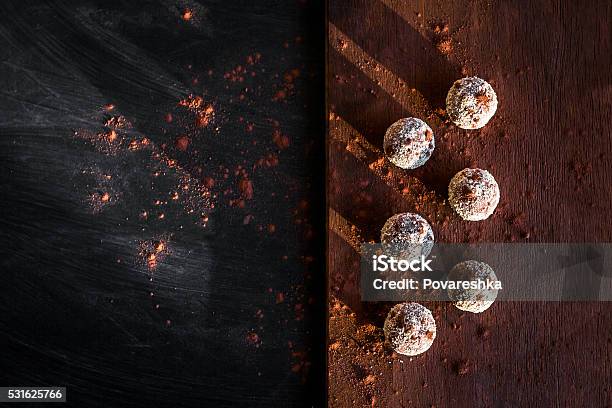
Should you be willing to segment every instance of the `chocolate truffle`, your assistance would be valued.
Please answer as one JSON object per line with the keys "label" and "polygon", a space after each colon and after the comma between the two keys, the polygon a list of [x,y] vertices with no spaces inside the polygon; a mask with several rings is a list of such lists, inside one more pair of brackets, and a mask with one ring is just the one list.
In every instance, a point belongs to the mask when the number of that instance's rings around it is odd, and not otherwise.
{"label": "chocolate truffle", "polygon": [[397,353],[409,356],[414,356],[422,353],[428,350],[432,344],[436,336],[436,324],[431,312],[427,308],[417,303],[411,302],[397,304],[390,310],[384,324],[384,332],[386,340],[393,349]]}
{"label": "chocolate truffle", "polygon": [[407,259],[413,259],[422,255],[427,256],[431,251],[434,241],[434,236],[432,228],[426,220],[418,214],[410,213],[400,213],[394,215],[387,220],[381,230],[381,242],[385,250],[399,253],[400,256]]}
{"label": "chocolate truffle", "polygon": [[447,95],[446,102],[446,110],[451,121],[461,128],[466,129],[479,129],[486,125],[496,112],[497,106],[497,96],[490,84],[478,77],[468,77],[455,81]]}
{"label": "chocolate truffle", "polygon": [[384,137],[384,152],[390,162],[399,167],[405,169],[413,169],[423,165],[430,158],[435,146],[435,142],[433,132],[429,126],[422,120],[415,118],[403,118],[392,124],[387,130]]}
{"label": "chocolate truffle", "polygon": [[469,221],[478,221],[486,219],[493,213],[499,202],[500,197],[500,193],[498,185],[495,179],[488,171],[476,168],[476,169],[465,168],[459,172],[451,179],[448,190],[450,204],[460,217]]}
{"label": "chocolate truffle", "polygon": [[[464,311],[475,313],[480,313],[488,309],[493,303],[497,296],[497,290],[491,289],[448,289],[447,292],[449,297],[457,308]],[[497,281],[497,278],[492,268],[486,263],[473,260],[468,260],[455,265],[448,275],[448,281]]]}

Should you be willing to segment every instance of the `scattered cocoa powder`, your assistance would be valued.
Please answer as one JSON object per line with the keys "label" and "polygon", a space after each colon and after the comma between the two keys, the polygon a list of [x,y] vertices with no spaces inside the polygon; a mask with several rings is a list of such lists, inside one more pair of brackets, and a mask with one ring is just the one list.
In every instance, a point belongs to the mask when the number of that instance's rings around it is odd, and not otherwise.
{"label": "scattered cocoa powder", "polygon": [[244,178],[239,181],[238,187],[241,193],[242,197],[248,200],[252,199],[253,197],[253,185],[251,181],[245,178]]}
{"label": "scattered cocoa powder", "polygon": [[452,53],[453,49],[453,44],[451,39],[449,38],[445,38],[440,40],[439,40],[436,46],[439,51],[443,54],[448,55]]}

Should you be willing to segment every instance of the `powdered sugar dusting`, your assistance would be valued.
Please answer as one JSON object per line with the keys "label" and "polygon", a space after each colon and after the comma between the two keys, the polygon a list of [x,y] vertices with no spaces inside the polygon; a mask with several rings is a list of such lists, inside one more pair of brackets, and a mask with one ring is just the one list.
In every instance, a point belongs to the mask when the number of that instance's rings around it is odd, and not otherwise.
{"label": "powdered sugar dusting", "polygon": [[397,166],[406,169],[413,169],[423,165],[430,157],[435,147],[435,142],[433,132],[429,126],[422,120],[415,118],[403,118],[392,124],[385,133],[384,142],[384,151],[388,159]]}
{"label": "powdered sugar dusting", "polygon": [[[480,313],[488,309],[493,303],[497,295],[497,290],[490,290],[468,289],[464,290],[450,289],[448,291],[449,298],[454,301],[454,304],[458,309],[474,313]],[[465,281],[474,281],[478,280],[489,281],[497,281],[497,278],[492,268],[486,263],[473,260],[468,260],[458,264],[453,267],[448,276],[448,280]]]}
{"label": "powdered sugar dusting", "polygon": [[472,169],[466,168],[456,174],[452,179],[449,185],[449,202],[458,215],[465,220],[472,221],[478,221],[486,219],[493,213],[499,202],[500,197],[500,193],[498,185],[495,179],[488,171],[480,169]]}
{"label": "powdered sugar dusting", "polygon": [[452,122],[462,129],[478,129],[484,127],[494,115],[497,109],[497,96],[490,84],[478,77],[468,77],[455,81],[448,93],[446,101],[446,106],[447,113]]}
{"label": "powdered sugar dusting", "polygon": [[410,356],[414,356],[426,352],[431,346],[436,336],[436,325],[432,314],[427,308],[417,303],[411,302],[397,304],[391,309],[385,321],[383,330],[387,341],[397,353]]}
{"label": "powdered sugar dusting", "polygon": [[391,250],[395,251],[398,250],[402,256],[410,259],[422,255],[427,256],[431,251],[434,241],[434,236],[432,228],[426,220],[418,214],[410,213],[399,213],[389,218],[385,223],[381,231],[381,242],[387,251]]}

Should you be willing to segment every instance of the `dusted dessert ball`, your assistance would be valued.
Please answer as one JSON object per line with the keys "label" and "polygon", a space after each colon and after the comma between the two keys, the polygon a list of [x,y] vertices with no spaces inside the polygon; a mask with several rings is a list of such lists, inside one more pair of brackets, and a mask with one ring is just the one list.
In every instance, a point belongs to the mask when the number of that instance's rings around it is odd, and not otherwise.
{"label": "dusted dessert ball", "polygon": [[422,256],[427,256],[431,251],[434,241],[434,236],[432,228],[426,220],[418,214],[410,213],[400,213],[394,215],[387,220],[381,230],[381,243],[386,251],[398,252],[404,259],[412,259]]}
{"label": "dusted dessert ball", "polygon": [[385,321],[383,328],[386,340],[393,349],[397,353],[409,356],[414,356],[422,353],[428,350],[432,344],[436,336],[436,324],[431,312],[423,306],[417,303],[412,302],[410,303],[401,303],[394,306],[390,311]]}
{"label": "dusted dessert ball", "polygon": [[429,158],[434,150],[435,144],[433,132],[429,126],[422,120],[415,118],[403,118],[392,124],[387,130],[384,137],[384,151],[390,162],[404,169],[413,169],[423,165]]}
{"label": "dusted dessert ball", "polygon": [[478,129],[484,127],[495,114],[497,107],[497,96],[490,84],[483,80],[477,77],[468,77],[455,81],[448,93],[446,100],[446,110],[451,121],[461,128],[466,129]]}
{"label": "dusted dessert ball", "polygon": [[478,221],[486,219],[493,213],[499,202],[500,197],[500,193],[498,185],[495,179],[488,171],[476,168],[472,169],[466,168],[459,172],[451,179],[448,190],[450,204],[460,217],[465,220],[472,221]]}
{"label": "dusted dessert ball", "polygon": [[[497,296],[497,290],[489,289],[448,289],[447,292],[449,297],[457,308],[464,311],[475,313],[480,313],[488,309],[493,303]],[[487,263],[472,260],[468,260],[455,265],[448,275],[448,281],[475,281],[479,280],[486,281],[497,281],[497,277],[491,267]]]}

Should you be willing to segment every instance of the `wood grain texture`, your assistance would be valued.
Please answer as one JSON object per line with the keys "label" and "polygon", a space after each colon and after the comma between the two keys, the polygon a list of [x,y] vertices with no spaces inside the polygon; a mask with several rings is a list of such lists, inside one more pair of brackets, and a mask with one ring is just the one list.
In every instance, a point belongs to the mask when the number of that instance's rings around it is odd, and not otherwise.
{"label": "wood grain texture", "polygon": [[[573,2],[467,1],[332,0],[328,6],[328,97],[329,119],[328,156],[328,205],[333,216],[329,222],[328,257],[330,295],[354,310],[358,324],[381,325],[390,306],[360,303],[358,288],[358,254],[354,249],[354,238],[377,241],[380,228],[388,217],[403,210],[420,213],[431,222],[438,242],[612,242],[610,219],[612,208],[612,136],[609,125],[612,117],[611,31],[612,4],[604,1]],[[435,309],[439,335],[430,351],[410,361],[388,354],[380,365],[356,346],[341,356],[329,350],[329,406],[599,406],[612,405],[612,305],[608,303],[533,303],[499,302],[483,315],[467,315],[446,304],[428,305]],[[500,185],[502,200],[493,218],[472,224],[458,219],[445,202],[447,184],[454,173],[471,165],[491,170]],[[489,125],[478,131],[466,131],[444,122],[444,98],[453,81],[467,75],[478,75],[493,84],[500,102],[497,113]],[[417,116],[427,121],[434,130],[437,146],[431,159],[421,168],[407,173],[391,166],[381,158],[382,137],[387,127],[400,117]],[[359,371],[372,372],[376,380],[364,386]],[[346,333],[330,332],[330,343],[346,341]],[[352,227],[353,234],[348,240],[344,233]],[[350,370],[350,361],[361,370]]]}

